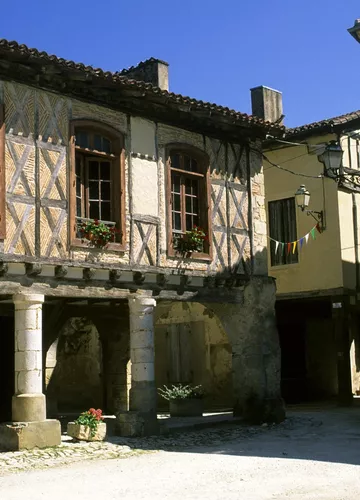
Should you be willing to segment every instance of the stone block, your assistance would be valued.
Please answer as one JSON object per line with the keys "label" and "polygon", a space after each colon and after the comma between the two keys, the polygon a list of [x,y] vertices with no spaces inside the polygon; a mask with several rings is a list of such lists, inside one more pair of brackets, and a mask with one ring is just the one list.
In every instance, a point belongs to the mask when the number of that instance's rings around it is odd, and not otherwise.
{"label": "stone block", "polygon": [[42,338],[40,330],[24,330],[18,331],[16,327],[15,337],[16,341],[16,351],[42,351]]}
{"label": "stone block", "polygon": [[21,394],[13,396],[12,401],[12,417],[14,422],[27,422],[44,421],[46,418],[46,403],[44,394]]}
{"label": "stone block", "polygon": [[61,433],[60,422],[57,420],[45,420],[40,422],[12,423],[0,424],[0,451],[18,451],[27,449],[53,447],[61,444]]}
{"label": "stone block", "polygon": [[17,380],[16,393],[23,394],[38,394],[42,392],[42,370],[32,370],[30,371],[21,371],[18,373]]}
{"label": "stone block", "polygon": [[144,363],[153,363],[154,359],[154,348],[152,345],[151,347],[132,349],[131,352],[131,359],[133,364]]}
{"label": "stone block", "polygon": [[157,418],[156,412],[136,412],[130,411],[128,412],[120,412],[116,417],[116,425],[115,430],[116,434],[125,437],[141,437],[155,435],[160,435],[160,427]]}
{"label": "stone block", "polygon": [[78,440],[91,441],[103,441],[106,436],[106,425],[103,421],[99,423],[95,432],[94,435],[91,435],[91,428],[85,425],[81,425],[74,422],[69,422],[67,425],[67,434],[72,437]]}
{"label": "stone block", "polygon": [[132,364],[132,380],[136,382],[149,381],[153,381],[155,378],[155,373],[154,364],[153,362],[151,363],[140,363]]}
{"label": "stone block", "polygon": [[39,351],[16,351],[15,354],[15,371],[23,371],[42,370],[42,353]]}

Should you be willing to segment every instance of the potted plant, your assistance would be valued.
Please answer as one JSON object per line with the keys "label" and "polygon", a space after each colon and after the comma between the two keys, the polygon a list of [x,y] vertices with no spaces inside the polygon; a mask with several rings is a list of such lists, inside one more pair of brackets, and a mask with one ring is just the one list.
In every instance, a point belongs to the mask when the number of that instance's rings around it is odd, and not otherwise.
{"label": "potted plant", "polygon": [[90,408],[88,411],[84,412],[73,422],[69,422],[67,425],[67,434],[72,437],[79,440],[92,441],[104,441],[106,434],[106,424],[103,422],[104,418],[102,414],[102,410],[100,409],[95,410],[94,408]]}
{"label": "potted plant", "polygon": [[170,387],[164,386],[158,389],[160,396],[169,401],[170,413],[171,417],[203,416],[203,403],[204,391],[201,385],[194,386],[178,384]]}
{"label": "potted plant", "polygon": [[103,248],[110,242],[115,242],[116,234],[120,231],[114,226],[109,226],[102,222],[97,219],[82,221],[78,230],[81,238],[88,241],[92,245],[98,248]]}
{"label": "potted plant", "polygon": [[204,242],[208,240],[208,237],[206,233],[202,228],[198,226],[194,226],[191,230],[181,235],[174,235],[174,249],[179,253],[183,255],[190,255],[194,252],[204,252]]}

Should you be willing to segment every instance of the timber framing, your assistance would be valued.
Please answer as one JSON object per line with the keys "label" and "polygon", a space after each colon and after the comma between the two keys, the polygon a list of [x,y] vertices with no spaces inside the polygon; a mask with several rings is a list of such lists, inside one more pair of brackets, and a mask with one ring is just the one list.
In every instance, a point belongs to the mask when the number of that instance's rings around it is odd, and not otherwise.
{"label": "timber framing", "polygon": [[[197,272],[170,271],[166,273],[163,269],[153,267],[137,269],[132,266],[125,266],[118,268],[91,263],[91,265],[78,262],[59,263],[47,260],[42,262],[29,260],[29,258],[0,255],[0,286],[1,294],[6,296],[25,291],[43,294],[48,297],[103,300],[125,299],[131,294],[139,291],[153,295],[159,300],[167,300],[242,303],[244,289],[249,279],[243,276],[221,275],[206,276],[206,274]],[[272,282],[273,278],[256,276],[264,282]]]}

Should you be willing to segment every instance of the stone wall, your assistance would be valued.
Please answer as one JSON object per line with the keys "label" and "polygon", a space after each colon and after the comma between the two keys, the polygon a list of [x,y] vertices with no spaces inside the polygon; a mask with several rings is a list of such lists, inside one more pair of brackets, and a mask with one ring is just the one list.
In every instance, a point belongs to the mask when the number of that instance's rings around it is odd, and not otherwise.
{"label": "stone wall", "polygon": [[97,329],[91,321],[85,318],[70,318],[60,330],[58,339],[52,345],[47,355],[46,362],[46,377],[47,397],[51,402],[53,410],[66,411],[84,411],[91,407],[103,407],[102,354],[101,345]]}
{"label": "stone wall", "polygon": [[[216,317],[210,317],[205,314],[205,307],[198,303],[159,303],[156,309],[155,324],[155,351],[156,383],[158,387],[175,383],[202,385],[206,391],[205,407],[210,408],[232,408],[232,356],[229,338]],[[167,403],[159,397],[159,408],[167,408]]]}

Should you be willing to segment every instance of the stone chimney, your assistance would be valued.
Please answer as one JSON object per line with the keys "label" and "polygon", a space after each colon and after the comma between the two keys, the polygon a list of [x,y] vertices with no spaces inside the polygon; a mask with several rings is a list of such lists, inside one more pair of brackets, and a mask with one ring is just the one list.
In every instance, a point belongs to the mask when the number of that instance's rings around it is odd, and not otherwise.
{"label": "stone chimney", "polygon": [[281,123],[284,117],[283,112],[282,93],[276,90],[263,86],[259,86],[251,89],[252,114],[267,121]]}
{"label": "stone chimney", "polygon": [[169,91],[169,85],[168,70],[169,64],[161,60],[153,58],[152,58],[140,63],[136,66],[131,67],[120,72],[120,75],[125,76],[128,78],[149,83],[163,90]]}

